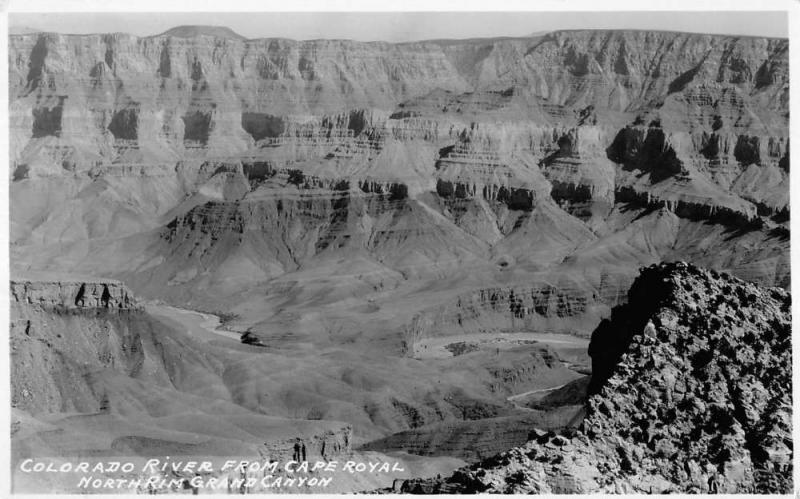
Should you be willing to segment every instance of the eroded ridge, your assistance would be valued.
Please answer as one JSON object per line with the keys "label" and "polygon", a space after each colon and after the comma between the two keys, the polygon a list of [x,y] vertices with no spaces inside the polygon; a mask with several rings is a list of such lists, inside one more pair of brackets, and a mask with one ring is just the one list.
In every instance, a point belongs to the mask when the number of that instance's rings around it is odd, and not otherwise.
{"label": "eroded ridge", "polygon": [[733,277],[682,263],[667,263],[644,268],[629,292],[629,304],[618,308],[594,332],[590,348],[593,364],[593,378],[585,421],[575,434],[554,435],[534,430],[528,443],[461,470],[444,480],[409,481],[402,485],[404,491],[460,493],[479,492],[530,493],[581,493],[592,492],[629,493],[747,493],[786,493],[792,489],[791,380],[791,328],[790,295],[782,289],[760,287]]}

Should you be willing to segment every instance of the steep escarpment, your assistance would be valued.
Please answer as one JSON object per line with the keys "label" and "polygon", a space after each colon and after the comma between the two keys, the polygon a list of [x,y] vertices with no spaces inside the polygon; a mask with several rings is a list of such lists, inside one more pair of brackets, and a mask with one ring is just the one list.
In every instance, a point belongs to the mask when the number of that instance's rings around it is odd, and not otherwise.
{"label": "steep escarpment", "polygon": [[12,406],[35,412],[98,411],[104,406],[103,393],[97,393],[85,376],[92,371],[111,367],[134,377],[141,371],[145,358],[143,346],[137,329],[148,326],[142,316],[143,308],[124,285],[115,281],[68,281],[48,282],[19,280],[11,282],[11,298]]}
{"label": "steep escarpment", "polygon": [[25,280],[11,281],[11,291],[12,303],[16,303],[22,306],[36,306],[46,310],[65,310],[104,309],[114,309],[134,311],[141,311],[143,307],[127,288],[119,282],[108,280],[96,279],[90,282],[72,281],[35,281]]}
{"label": "steep escarpment", "polygon": [[612,307],[624,301],[637,267],[669,259],[683,259],[768,285],[788,285],[788,52],[786,40],[621,31],[572,31],[531,38],[398,44],[334,41],[244,40],[215,29],[186,29],[157,36],[28,34],[11,37],[12,180],[12,261],[27,270],[66,268],[124,279],[140,293],[186,303],[195,297],[211,308],[223,293],[231,306],[242,301],[235,293],[301,283],[309,300],[262,329],[285,327],[318,335],[325,326],[288,321],[317,298],[357,311],[362,303],[341,304],[344,296],[313,288],[315,280],[290,278],[307,270],[315,276],[332,261],[354,281],[349,292],[380,308],[372,294],[396,288],[400,295],[425,286],[427,276],[452,280],[451,287],[426,303],[417,303],[384,327],[395,332],[431,325],[413,334],[533,328],[587,335]]}
{"label": "steep escarpment", "polygon": [[[328,40],[242,39],[221,28],[183,27],[157,36],[25,34],[10,37],[11,262],[14,270],[67,271],[123,280],[137,295],[192,309],[224,310],[230,326],[261,347],[237,344],[228,348],[176,331],[171,310],[141,311],[132,295],[100,280],[46,290],[21,282],[13,291],[23,299],[36,340],[15,329],[20,348],[64,368],[80,395],[62,386],[39,408],[111,409],[100,416],[153,422],[158,431],[118,435],[120,449],[179,448],[224,426],[224,442],[207,438],[208,446],[237,452],[252,442],[284,442],[263,452],[285,451],[286,433],[307,439],[331,431],[326,448],[341,448],[346,420],[358,445],[372,440],[395,450],[480,457],[527,439],[529,401],[588,372],[583,342],[614,307],[625,303],[639,267],[681,259],[767,286],[789,286],[788,40],[631,31],[569,31],[534,37],[394,44]],[[543,355],[528,355],[549,340],[562,347],[547,368],[534,369]],[[87,331],[85,352],[62,343],[72,330]],[[249,417],[258,421],[256,435],[244,428]],[[43,367],[26,364],[34,372],[58,378]],[[95,445],[110,450],[113,439]]]}
{"label": "steep escarpment", "polygon": [[[500,261],[533,269],[560,261],[579,248],[621,229],[614,211],[668,209],[683,219],[750,231],[785,231],[788,214],[788,46],[785,40],[654,32],[596,31],[557,32],[542,37],[396,44],[337,41],[244,40],[220,29],[186,28],[156,36],[25,34],[10,37],[12,231],[17,259],[38,270],[55,262],[89,272],[89,262],[103,262],[90,272],[125,277],[164,254],[115,261],[95,255],[103,245],[82,242],[146,233],[183,219],[194,206],[263,198],[265,187],[276,200],[312,188],[322,204],[338,202],[342,191],[382,194],[419,206],[432,226],[465,246],[454,261]],[[548,222],[531,224],[534,213],[570,226],[563,239],[549,230],[545,238],[535,238]],[[417,256],[381,255],[391,269],[407,275]],[[251,274],[255,284],[297,267],[283,264]],[[185,266],[171,273],[197,276],[214,269]],[[777,284],[786,280],[784,270],[756,276]],[[537,242],[536,258],[523,256],[516,248]],[[286,260],[271,251],[268,260]]]}
{"label": "steep escarpment", "polygon": [[785,492],[791,489],[793,443],[791,428],[791,330],[790,295],[781,289],[760,287],[729,276],[682,263],[657,265],[643,270],[630,291],[628,305],[619,308],[595,330],[590,348],[594,368],[586,417],[577,433],[558,435],[539,433],[528,443],[458,472],[448,479],[406,482],[403,490],[429,492],[499,492],[578,493],[599,492],[658,493],[677,492]]}
{"label": "steep escarpment", "polygon": [[[584,328],[602,312],[592,309],[592,301],[596,300],[595,291],[566,276],[556,280],[542,279],[541,283],[533,286],[496,287],[479,289],[456,297],[445,306],[423,311],[411,322],[407,331],[407,342],[412,346],[420,340],[436,335],[444,335],[467,331],[489,333],[507,330],[548,331],[573,333]],[[605,300],[613,302],[617,297],[606,295]]]}
{"label": "steep escarpment", "polygon": [[[565,125],[597,126],[612,136],[641,113],[649,123],[653,111],[662,110],[661,120],[670,131],[687,130],[693,156],[699,153],[718,170],[731,158],[745,164],[777,164],[786,156],[785,109],[787,101],[787,41],[656,32],[579,31],[554,33],[543,37],[448,43],[426,42],[398,44],[335,41],[245,40],[204,31],[188,37],[171,32],[145,39],[123,34],[74,36],[45,33],[11,36],[12,159],[17,166],[59,175],[87,168],[94,163],[174,161],[175,157],[239,155],[254,151],[253,146],[285,141],[317,119],[346,125],[327,138],[368,137],[392,122],[413,130],[420,120],[443,114],[447,118],[437,132],[418,130],[403,135],[431,139],[455,126],[500,118],[507,122],[535,122],[538,126]],[[569,134],[557,133],[550,140],[550,149],[570,156]]]}
{"label": "steep escarpment", "polygon": [[350,453],[352,428],[346,422],[294,420],[265,416],[235,403],[224,378],[226,353],[150,314],[143,304],[119,281],[65,276],[57,280],[37,280],[30,276],[11,281],[11,400],[15,429],[12,433],[15,460],[46,454],[66,458],[78,455],[121,455],[138,456],[194,454],[289,457],[298,438],[307,446],[308,455],[329,459]]}

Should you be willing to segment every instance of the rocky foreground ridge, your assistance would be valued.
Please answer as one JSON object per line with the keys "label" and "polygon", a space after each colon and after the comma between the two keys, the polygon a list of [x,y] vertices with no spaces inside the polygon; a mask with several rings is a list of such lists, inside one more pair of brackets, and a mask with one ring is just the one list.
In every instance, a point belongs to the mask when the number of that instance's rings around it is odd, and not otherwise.
{"label": "rocky foreground ridge", "polygon": [[703,493],[788,492],[792,491],[791,296],[782,289],[761,287],[730,276],[683,263],[667,263],[644,268],[629,292],[629,304],[615,309],[612,316],[595,330],[590,349],[594,369],[585,421],[575,434],[554,435],[534,430],[528,443],[456,472],[447,479],[406,481],[401,490],[419,493],[466,493],[489,492],[518,493]]}

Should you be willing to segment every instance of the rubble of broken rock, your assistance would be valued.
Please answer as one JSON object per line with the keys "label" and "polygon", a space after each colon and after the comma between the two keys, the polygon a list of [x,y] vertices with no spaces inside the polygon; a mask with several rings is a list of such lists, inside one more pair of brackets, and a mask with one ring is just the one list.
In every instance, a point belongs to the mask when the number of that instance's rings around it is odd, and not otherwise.
{"label": "rubble of broken rock", "polygon": [[629,292],[628,303],[617,308],[594,332],[590,349],[594,371],[584,423],[573,434],[557,434],[533,430],[528,443],[459,470],[446,479],[406,480],[394,490],[413,493],[588,493],[788,493],[792,490],[791,295],[780,288],[764,288],[727,275],[679,262],[658,264],[642,270]]}

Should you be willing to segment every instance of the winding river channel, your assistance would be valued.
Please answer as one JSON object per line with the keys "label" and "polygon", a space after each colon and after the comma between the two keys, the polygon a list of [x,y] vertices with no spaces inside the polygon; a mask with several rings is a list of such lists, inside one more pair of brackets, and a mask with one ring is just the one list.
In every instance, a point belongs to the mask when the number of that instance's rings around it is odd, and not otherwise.
{"label": "winding river channel", "polygon": [[147,304],[147,311],[152,315],[169,319],[176,322],[185,327],[188,332],[197,338],[209,341],[220,337],[235,341],[240,344],[241,334],[237,332],[227,330],[222,328],[219,316],[213,314],[159,304]]}

